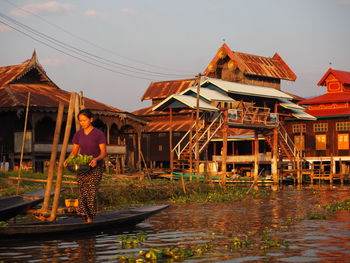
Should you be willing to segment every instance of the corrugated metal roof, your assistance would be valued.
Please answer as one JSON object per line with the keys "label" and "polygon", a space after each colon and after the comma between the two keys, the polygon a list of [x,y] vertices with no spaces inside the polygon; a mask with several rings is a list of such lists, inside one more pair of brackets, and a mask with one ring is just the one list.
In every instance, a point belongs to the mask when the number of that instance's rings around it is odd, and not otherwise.
{"label": "corrugated metal roof", "polygon": [[[30,107],[52,107],[54,108],[58,107],[59,102],[63,102],[66,107],[69,103],[71,93],[60,89],[54,89],[45,85],[39,84],[12,84],[0,88],[0,108],[19,107],[25,107],[27,103],[28,92],[32,93],[31,94],[30,103]],[[90,109],[101,110],[106,110],[118,112],[124,112],[119,109],[96,101],[85,97],[84,100],[85,106]]]}
{"label": "corrugated metal roof", "polygon": [[294,99],[289,95],[283,92],[276,89],[267,87],[255,86],[244,84],[226,81],[219,79],[208,78],[201,84],[204,86],[211,84],[212,84],[225,91],[231,93],[252,96],[270,98],[275,98]]}
{"label": "corrugated metal roof", "polygon": [[[225,42],[219,49],[223,49],[228,57],[233,61],[244,74],[254,75],[274,78],[287,80],[294,81],[296,80],[296,76],[292,70],[288,66],[280,56],[276,52],[272,58],[232,51]],[[217,64],[222,57],[220,58],[217,51],[216,55],[213,59],[210,64]],[[207,68],[204,72],[209,72]]]}
{"label": "corrugated metal roof", "polygon": [[35,69],[41,76],[41,83],[44,84],[44,83],[48,86],[50,86],[58,88],[54,82],[47,76],[45,71],[39,62],[36,55],[36,54],[35,50],[32,55],[31,59],[29,59],[20,64],[16,65],[1,67],[0,68],[0,87],[1,87],[7,84],[15,83],[16,80],[22,77],[31,70]]}
{"label": "corrugated metal roof", "polygon": [[165,81],[157,82],[152,82],[144,94],[141,100],[156,99],[164,99],[168,97],[173,94],[178,94],[189,87],[194,85],[196,79],[182,79],[178,80]]}
{"label": "corrugated metal roof", "polygon": [[[209,89],[202,87],[200,89],[199,95],[200,93],[200,97],[202,97],[209,101],[216,101],[227,102],[231,102],[236,101],[232,98],[231,98],[228,96],[215,90]],[[197,94],[197,88],[195,87],[190,87],[181,93],[181,95],[187,95],[192,92],[195,94]]]}
{"label": "corrugated metal roof", "polygon": [[290,109],[292,113],[293,116],[299,119],[306,120],[316,120],[317,118],[303,111],[298,110],[294,109]]}
{"label": "corrugated metal roof", "polygon": [[[174,107],[172,108],[180,107],[180,108],[184,107],[188,107],[193,109],[197,107],[197,101],[195,97],[184,95],[174,94],[176,95],[172,95],[158,104],[159,105],[154,106],[152,110],[157,111],[162,110],[168,107]],[[203,101],[204,100],[199,100],[199,108],[200,110],[211,111],[217,111],[218,109],[210,104]]]}
{"label": "corrugated metal roof", "polygon": [[306,110],[305,109],[305,108],[292,102],[288,100],[279,98],[278,100],[280,101],[279,105],[287,109]]}
{"label": "corrugated metal roof", "polygon": [[317,85],[320,86],[325,86],[326,84],[326,80],[330,74],[333,74],[341,83],[346,84],[350,84],[350,72],[343,71],[339,70],[337,70],[330,68],[321,79],[318,83]]}
{"label": "corrugated metal roof", "polygon": [[[19,107],[25,107],[27,103],[28,92],[31,92],[30,101],[31,110],[39,110],[44,111],[57,109],[59,102],[63,102],[66,107],[68,106],[70,98],[70,92],[60,89],[51,81],[38,61],[34,51],[32,58],[18,65],[2,67],[0,67],[0,110],[13,110]],[[92,110],[100,115],[104,115],[113,116],[123,114],[123,116],[146,124],[146,121],[139,117],[109,105],[84,97],[84,101],[85,107]],[[38,74],[38,83],[23,83],[32,81],[22,78],[31,73]]]}
{"label": "corrugated metal roof", "polygon": [[338,93],[328,93],[315,97],[298,102],[299,105],[309,105],[320,104],[339,103],[350,102],[350,93],[346,92],[340,92]]}

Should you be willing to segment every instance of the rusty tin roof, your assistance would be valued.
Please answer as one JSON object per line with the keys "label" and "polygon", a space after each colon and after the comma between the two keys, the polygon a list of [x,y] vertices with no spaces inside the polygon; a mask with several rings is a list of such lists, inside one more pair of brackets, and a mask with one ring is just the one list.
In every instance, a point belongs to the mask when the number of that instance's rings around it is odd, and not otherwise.
{"label": "rusty tin roof", "polygon": [[[292,81],[296,81],[296,76],[294,73],[279,55],[278,53],[275,53],[273,57],[266,57],[249,54],[238,52],[233,51],[224,43],[219,49],[218,51],[223,51],[223,54],[231,60],[237,65],[240,70],[246,74],[287,80]],[[224,57],[220,57],[220,52],[217,52],[216,56],[213,59],[209,64],[217,64]],[[204,72],[209,73],[208,68]]]}
{"label": "rusty tin roof", "polygon": [[[70,94],[72,93],[61,89],[47,76],[45,71],[37,59],[36,52],[34,51],[31,59],[27,60],[20,64],[10,66],[0,67],[0,110],[13,110],[19,107],[26,107],[28,94],[30,91],[30,106],[32,110],[56,111],[58,106],[59,102],[63,102],[65,106],[69,106]],[[85,107],[90,109],[96,112],[100,115],[118,115],[123,114],[127,117],[134,119],[140,122],[147,123],[144,119],[109,105],[84,97],[84,101]]]}
{"label": "rusty tin roof", "polygon": [[185,79],[166,81],[155,82],[151,82],[151,83],[148,88],[144,94],[142,98],[142,102],[143,100],[154,99],[164,99],[169,96],[173,94],[177,94],[181,92],[189,87],[194,85],[196,79],[192,78],[194,79]]}

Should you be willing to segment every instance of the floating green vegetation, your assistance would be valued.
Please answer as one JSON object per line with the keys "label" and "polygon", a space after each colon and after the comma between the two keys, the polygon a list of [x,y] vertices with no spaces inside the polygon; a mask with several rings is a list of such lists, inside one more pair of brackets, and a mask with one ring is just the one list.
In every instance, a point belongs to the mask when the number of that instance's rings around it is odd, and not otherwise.
{"label": "floating green vegetation", "polygon": [[0,221],[0,227],[3,227],[8,226],[8,222],[2,221]]}
{"label": "floating green vegetation", "polygon": [[205,203],[219,202],[236,201],[258,198],[260,197],[265,196],[269,193],[263,190],[253,190],[248,193],[246,188],[244,187],[235,186],[224,188],[217,186],[212,186],[211,189],[205,189],[205,191],[193,191],[186,195],[175,196],[169,199],[173,202],[184,203],[196,202]]}
{"label": "floating green vegetation", "polygon": [[327,219],[327,216],[325,214],[321,213],[311,213],[309,214],[305,217],[309,220],[323,220]]}
{"label": "floating green vegetation", "polygon": [[259,244],[259,248],[262,249],[267,249],[276,248],[287,247],[287,244],[285,240],[278,238],[273,238],[269,236],[264,236],[262,239],[261,243]]}
{"label": "floating green vegetation", "polygon": [[303,218],[297,218],[289,217],[287,218],[286,218],[283,220],[285,225],[291,225],[299,222],[303,220]]}
{"label": "floating green vegetation", "polygon": [[334,213],[338,211],[345,210],[350,210],[350,201],[349,199],[341,202],[335,202],[331,204],[327,205],[324,206],[324,209],[329,213]]}
{"label": "floating green vegetation", "polygon": [[205,244],[193,249],[185,247],[175,247],[159,249],[157,248],[152,248],[148,250],[140,250],[138,255],[122,256],[118,258],[118,262],[155,262],[164,260],[177,261],[182,261],[189,258],[193,257],[200,256],[204,253],[212,249],[212,246],[209,244]]}
{"label": "floating green vegetation", "polygon": [[229,250],[233,250],[239,248],[243,248],[251,246],[253,244],[248,240],[248,236],[238,237],[240,236],[235,236],[230,240],[228,245],[226,246]]}
{"label": "floating green vegetation", "polygon": [[121,245],[121,248],[134,248],[138,247],[144,242],[148,239],[148,238],[147,234],[143,233],[137,233],[136,236],[132,235],[121,235],[117,236],[118,243]]}
{"label": "floating green vegetation", "polygon": [[334,202],[330,204],[322,206],[325,212],[323,213],[319,212],[315,212],[307,214],[306,218],[310,220],[324,220],[326,219],[333,214],[339,211],[346,210],[350,210],[350,200],[344,200],[346,201],[338,202]]}

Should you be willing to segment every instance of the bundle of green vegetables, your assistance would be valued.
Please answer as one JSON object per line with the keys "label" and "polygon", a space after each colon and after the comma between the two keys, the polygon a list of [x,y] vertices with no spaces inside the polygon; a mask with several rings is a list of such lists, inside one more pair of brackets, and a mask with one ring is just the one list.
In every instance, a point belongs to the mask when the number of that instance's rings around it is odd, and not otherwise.
{"label": "bundle of green vegetables", "polygon": [[92,161],[93,157],[92,155],[85,155],[79,154],[75,156],[69,156],[66,160],[67,165],[69,166],[73,166],[78,165],[78,166],[87,165]]}

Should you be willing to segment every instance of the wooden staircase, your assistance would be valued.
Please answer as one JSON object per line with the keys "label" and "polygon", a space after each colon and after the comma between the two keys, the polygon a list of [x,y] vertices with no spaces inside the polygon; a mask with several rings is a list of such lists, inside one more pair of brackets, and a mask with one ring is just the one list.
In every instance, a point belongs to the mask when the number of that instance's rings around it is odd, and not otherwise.
{"label": "wooden staircase", "polygon": [[[301,153],[296,146],[294,142],[289,136],[282,124],[279,124],[278,129],[278,146],[282,149],[281,154],[283,159],[288,159],[292,163],[294,167],[296,167],[296,163],[299,157],[300,158],[301,157]],[[272,137],[271,133],[267,134],[264,134],[265,138],[271,149],[273,149],[272,138],[270,137]]]}
{"label": "wooden staircase", "polygon": [[[196,148],[198,147],[199,156],[208,145],[210,141],[217,133],[223,125],[223,114],[219,113],[211,122],[209,126],[201,125],[198,132],[198,136],[197,136],[195,128],[197,127],[195,122],[190,129],[192,130],[192,138],[190,138],[191,134],[191,130],[186,133],[172,150],[174,157],[173,165],[174,171],[180,171],[190,169],[194,170],[194,166],[196,158],[197,150]],[[191,165],[191,152],[192,154],[192,168]],[[197,137],[199,138],[197,142]]]}

